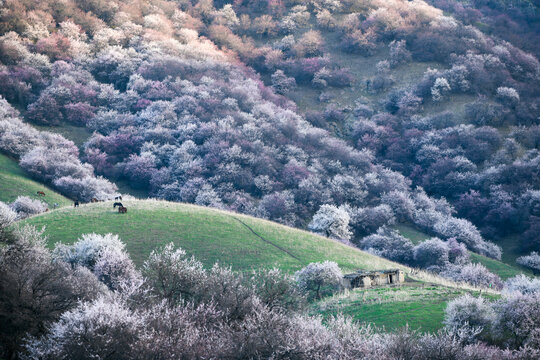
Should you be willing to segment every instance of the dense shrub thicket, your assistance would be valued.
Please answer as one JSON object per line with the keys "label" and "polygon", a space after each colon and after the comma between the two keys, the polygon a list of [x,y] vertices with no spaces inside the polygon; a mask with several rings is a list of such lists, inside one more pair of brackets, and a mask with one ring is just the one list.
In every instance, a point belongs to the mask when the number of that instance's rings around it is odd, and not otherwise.
{"label": "dense shrub thicket", "polygon": [[[540,250],[538,242],[539,234],[538,192],[539,140],[538,115],[540,66],[536,57],[517,48],[510,43],[486,36],[472,25],[475,21],[460,22],[431,7],[424,8],[417,2],[389,2],[385,5],[378,2],[367,2],[366,7],[377,6],[368,16],[360,10],[349,10],[346,4],[340,11],[351,11],[346,20],[338,24],[335,31],[347,32],[362,28],[352,34],[368,37],[359,44],[374,48],[388,43],[390,48],[388,59],[377,63],[377,74],[366,82],[367,91],[387,98],[381,104],[360,98],[356,108],[345,122],[350,128],[349,136],[358,149],[370,149],[376,157],[376,161],[402,173],[412,180],[413,186],[422,186],[429,195],[446,198],[455,208],[458,216],[466,218],[478,226],[484,236],[495,239],[515,233],[520,234],[523,251]],[[445,1],[430,1],[446,10],[452,8],[465,20],[470,13],[490,20],[489,25],[498,28],[495,18],[501,19],[500,30],[513,21],[501,20],[505,11],[526,23],[525,19],[537,19],[538,13],[530,2],[524,1],[510,9],[501,2],[475,2]],[[428,69],[421,80],[404,88],[391,88],[394,81],[388,70],[411,61],[436,61],[446,70]],[[478,97],[465,105],[465,114],[456,113],[447,98],[458,95]],[[474,6],[481,8],[482,12],[475,13]],[[432,109],[437,104],[443,111]],[[523,36],[528,43],[531,37]]]}
{"label": "dense shrub thicket", "polygon": [[[451,0],[434,2],[459,14],[459,22],[422,1],[363,0],[291,2],[251,0],[194,2],[157,0],[107,1],[3,1],[0,16],[0,150],[16,158],[28,173],[74,199],[109,198],[117,187],[93,173],[129,182],[156,197],[234,210],[302,227],[354,244],[383,256],[481,286],[500,287],[502,282],[482,266],[469,263],[466,248],[499,259],[502,251],[481,236],[502,236],[514,231],[522,233],[523,249],[540,250],[540,220],[538,94],[539,65],[537,59],[507,42],[488,37],[472,26],[481,15]],[[0,357],[11,358],[16,354],[30,359],[84,358],[215,358],[384,359],[394,358],[525,359],[540,357],[537,283],[520,277],[506,284],[512,294],[494,303],[469,297],[456,300],[448,309],[446,333],[422,335],[414,333],[379,334],[338,317],[325,324],[302,313],[306,300],[334,292],[338,287],[339,269],[332,263],[312,264],[296,274],[296,282],[276,270],[241,275],[219,266],[207,269],[171,244],[151,254],[141,271],[134,267],[117,236],[86,235],[72,246],[59,246],[52,252],[45,248],[41,233],[26,227],[12,232],[0,229]],[[336,65],[327,52],[326,33],[339,40],[340,51],[367,57],[388,48],[388,59],[378,62],[376,75],[366,81],[367,92],[386,95],[381,105],[359,100],[356,109],[343,109],[332,103],[323,111],[299,116],[294,105],[284,97],[300,86],[311,86],[321,92],[321,102],[329,98],[326,89],[351,87],[354,80],[350,70]],[[13,106],[20,108],[23,117],[34,124],[86,126],[93,134],[80,153],[75,145],[61,136],[38,131],[21,121]],[[429,69],[418,83],[404,89],[391,89],[395,82],[389,73],[413,60],[439,62],[445,70]],[[456,95],[480,96],[467,106],[462,120],[449,112],[426,115],[422,109]],[[22,215],[40,211],[40,205],[20,199],[10,207],[0,202],[0,226],[6,226]],[[416,246],[386,227],[397,221],[411,223],[436,237]],[[494,20],[502,2],[476,0],[471,2]],[[352,146],[321,129],[331,123],[342,123]],[[504,17],[490,26],[506,30],[513,23]],[[520,1],[514,19],[526,13],[526,1]],[[530,266],[538,256],[534,253],[520,260]],[[268,78],[273,88],[266,87],[254,70]]]}
{"label": "dense shrub thicket", "polygon": [[505,347],[515,348],[524,347],[537,348],[540,343],[540,334],[538,330],[540,326],[540,294],[536,288],[536,292],[524,293],[515,292],[491,303],[481,297],[476,298],[470,295],[465,295],[450,302],[446,310],[445,323],[452,333],[459,333],[469,342],[479,340]]}
{"label": "dense shrub thicket", "polygon": [[[369,147],[379,158],[385,158],[387,164],[408,174],[414,184],[422,186],[429,195],[444,196],[455,208],[459,216],[466,218],[478,226],[484,235],[495,238],[517,232],[522,233],[523,249],[538,249],[538,224],[539,178],[536,170],[540,159],[534,137],[538,131],[537,126],[525,127],[515,127],[510,137],[504,139],[494,127],[484,124],[478,127],[471,125],[455,125],[453,115],[448,113],[426,118],[421,116],[406,118],[386,113],[373,116],[371,120],[359,119],[354,126],[354,136],[360,148]],[[477,113],[491,106],[483,104],[486,100],[481,100],[468,107],[471,116],[486,119],[486,115]],[[497,114],[490,117],[499,118]]]}
{"label": "dense shrub thicket", "polygon": [[[399,89],[390,89],[382,106],[361,100],[350,119],[350,137],[358,149],[371,149],[378,161],[409,177],[415,186],[422,186],[429,195],[446,198],[455,208],[459,216],[466,218],[479,227],[485,237],[498,238],[513,233],[520,233],[523,250],[538,250],[538,194],[540,181],[537,170],[539,164],[538,143],[539,130],[537,122],[538,115],[540,66],[538,60],[509,43],[488,37],[476,29],[444,16],[432,9],[427,13],[432,20],[421,32],[419,24],[396,33],[382,31],[394,39],[390,46],[389,60],[378,63],[378,75],[369,81],[368,90],[380,92],[393,82],[387,68],[411,58],[421,61],[436,61],[445,66],[446,70],[428,69],[418,83]],[[465,105],[465,114],[431,110],[427,113],[424,107],[445,102],[450,95],[474,95],[478,99]],[[386,24],[399,19],[398,13],[381,20]],[[457,9],[462,2],[437,1],[433,3],[454,3]],[[441,109],[452,109],[451,103]]]}
{"label": "dense shrub thicket", "polygon": [[[538,323],[522,321],[528,312],[534,313],[533,295],[516,297],[498,303],[502,344],[510,346],[507,350],[476,342],[477,331],[471,319],[476,316],[478,307],[462,306],[457,301],[449,308],[447,318],[448,330],[434,334],[421,334],[405,330],[395,334],[378,333],[369,328],[363,328],[343,317],[331,318],[323,324],[320,318],[307,316],[304,311],[307,292],[334,286],[334,278],[342,276],[335,264],[312,264],[296,274],[298,282],[276,270],[262,270],[251,273],[237,273],[217,265],[209,269],[171,244],[153,252],[139,272],[124,251],[123,244],[116,236],[88,234],[70,246],[60,245],[52,252],[46,248],[41,234],[28,227],[9,231],[1,230],[0,270],[3,275],[0,279],[0,355],[6,358],[41,359],[87,359],[107,357],[113,354],[117,359],[150,358],[211,358],[378,359],[402,358],[427,359],[439,358],[480,359],[531,359],[540,355],[533,328]],[[492,317],[481,314],[479,325],[488,324]]]}
{"label": "dense shrub thicket", "polygon": [[538,57],[540,54],[540,49],[535,45],[540,41],[538,30],[538,5],[532,0],[523,0],[515,2],[511,2],[494,0],[477,0],[464,2],[459,0],[428,0],[427,2],[445,11],[450,13],[465,24],[475,25],[484,32],[491,33],[512,43],[528,51],[533,53]]}

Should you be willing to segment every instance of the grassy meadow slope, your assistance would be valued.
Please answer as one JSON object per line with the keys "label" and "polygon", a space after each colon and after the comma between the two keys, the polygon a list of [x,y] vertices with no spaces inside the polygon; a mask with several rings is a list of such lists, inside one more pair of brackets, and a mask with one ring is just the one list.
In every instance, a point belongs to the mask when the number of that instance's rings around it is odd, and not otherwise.
{"label": "grassy meadow slope", "polygon": [[[277,267],[289,272],[297,270],[311,262],[330,260],[337,262],[344,272],[359,269],[386,269],[400,267],[408,271],[408,267],[373,255],[330,239],[305,231],[288,227],[269,221],[230,212],[188,204],[153,200],[123,200],[124,205],[129,209],[127,214],[119,214],[112,206],[112,202],[92,204],[83,204],[80,208],[64,207],[23,221],[39,228],[45,227],[50,246],[57,242],[74,243],[82,234],[94,232],[118,234],[126,244],[128,252],[139,266],[152,250],[169,242],[173,242],[209,266],[217,262],[241,270],[259,267]],[[471,254],[473,262],[479,262],[504,279],[528,271],[476,254]],[[407,225],[397,225],[396,228],[406,237],[415,237],[413,243],[429,237]]]}
{"label": "grassy meadow slope", "polygon": [[[22,222],[44,228],[51,248],[56,242],[73,243],[82,234],[91,232],[119,234],[136,264],[140,265],[153,249],[172,241],[208,266],[218,262],[238,270],[277,267],[290,274],[311,262],[329,260],[337,262],[345,273],[357,269],[386,269],[400,267],[408,273],[411,269],[327,238],[272,222],[229,212],[187,204],[152,200],[125,200],[124,204],[128,209],[128,214],[120,214],[112,208],[112,202],[89,204],[84,204],[79,208],[66,207],[32,217]],[[470,290],[458,287],[445,287],[446,282],[436,277],[424,277],[420,274],[414,277],[423,281],[417,282],[407,275],[407,282],[398,287],[348,291],[338,296],[315,303],[311,311],[324,317],[342,313],[364,322],[391,330],[406,326],[424,331],[432,331],[441,328],[445,308],[448,301]]]}
{"label": "grassy meadow slope", "polygon": [[[369,324],[391,331],[407,326],[411,329],[426,332],[435,332],[443,327],[444,311],[449,301],[470,291],[457,288],[452,288],[422,283],[415,283],[397,287],[383,287],[367,289],[357,289],[325,299],[313,306],[312,312],[327,317],[342,314],[350,317],[360,323]],[[491,294],[487,295],[483,292],[482,296],[492,298],[498,296]],[[479,296],[479,292],[472,292],[474,296]]]}
{"label": "grassy meadow slope", "polygon": [[243,215],[187,204],[150,200],[128,200],[122,202],[128,209],[128,214],[120,214],[112,208],[112,202],[82,205],[76,209],[67,207],[29,218],[25,223],[45,228],[51,247],[55,242],[73,243],[81,234],[94,232],[119,234],[136,264],[140,265],[152,250],[172,241],[208,266],[218,262],[224,265],[229,265],[238,270],[276,266],[286,271],[297,270],[311,262],[330,260],[336,261],[344,271],[351,271],[358,268],[369,269],[386,269],[400,267],[405,267],[340,243],[308,232],[283,226],[275,223]]}
{"label": "grassy meadow slope", "polygon": [[471,252],[470,255],[472,263],[479,263],[486,267],[490,271],[498,275],[504,280],[513,277],[522,273],[529,276],[533,276],[533,272],[526,268],[515,263],[512,265],[503,261],[499,261]]}
{"label": "grassy meadow slope", "polygon": [[[0,201],[8,203],[13,201],[19,196],[27,196],[34,199],[38,199],[48,204],[51,209],[54,203],[64,206],[71,204],[71,200],[61,195],[53,190],[42,184],[29,178],[29,177],[19,166],[16,161],[0,153]],[[47,195],[44,197],[37,196],[37,191],[43,191]]]}

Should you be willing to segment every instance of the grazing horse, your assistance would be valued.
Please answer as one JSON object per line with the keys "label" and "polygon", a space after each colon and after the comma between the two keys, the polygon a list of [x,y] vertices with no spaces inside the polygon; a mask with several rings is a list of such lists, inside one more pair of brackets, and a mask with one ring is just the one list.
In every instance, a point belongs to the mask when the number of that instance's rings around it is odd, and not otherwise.
{"label": "grazing horse", "polygon": [[120,202],[114,202],[113,207],[114,208],[116,208],[116,206],[123,207],[123,204]]}
{"label": "grazing horse", "polygon": [[122,206],[119,206],[118,212],[121,213],[127,213],[127,208]]}
{"label": "grazing horse", "polygon": [[122,196],[121,195],[117,197],[115,197],[116,202],[117,201],[119,200],[122,201]]}
{"label": "grazing horse", "polygon": [[74,207],[79,207],[79,202],[77,199],[74,203]]}
{"label": "grazing horse", "polygon": [[93,203],[97,203],[98,201],[98,199],[96,198],[92,198],[91,201]]}
{"label": "grazing horse", "polygon": [[42,191],[37,191],[37,195],[41,196],[45,196],[45,193]]}

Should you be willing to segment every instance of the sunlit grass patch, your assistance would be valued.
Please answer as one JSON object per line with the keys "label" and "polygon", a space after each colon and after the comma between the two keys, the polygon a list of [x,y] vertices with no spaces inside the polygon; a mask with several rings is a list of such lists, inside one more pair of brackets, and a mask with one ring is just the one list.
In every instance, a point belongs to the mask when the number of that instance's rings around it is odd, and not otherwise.
{"label": "sunlit grass patch", "polygon": [[[313,314],[321,314],[324,318],[341,314],[352,318],[359,323],[366,324],[391,331],[406,327],[424,332],[435,332],[443,327],[444,311],[449,301],[466,293],[465,289],[453,288],[431,284],[420,283],[406,284],[395,287],[384,287],[365,289],[355,289],[323,300],[313,306],[311,310]],[[481,294],[493,299],[499,296],[495,294],[486,294],[485,292]],[[471,291],[474,295],[479,296],[479,291]]]}

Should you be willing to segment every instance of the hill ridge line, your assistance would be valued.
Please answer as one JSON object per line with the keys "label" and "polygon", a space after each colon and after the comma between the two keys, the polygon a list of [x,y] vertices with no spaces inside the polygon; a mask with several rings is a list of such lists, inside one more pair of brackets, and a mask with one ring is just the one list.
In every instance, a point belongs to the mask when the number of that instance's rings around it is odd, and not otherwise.
{"label": "hill ridge line", "polygon": [[276,244],[271,241],[266,239],[253,230],[250,226],[238,218],[234,216],[230,216],[234,219],[240,223],[248,229],[256,236],[265,242],[271,245],[284,252],[295,259],[302,263],[304,262],[299,258],[286,249]]}

